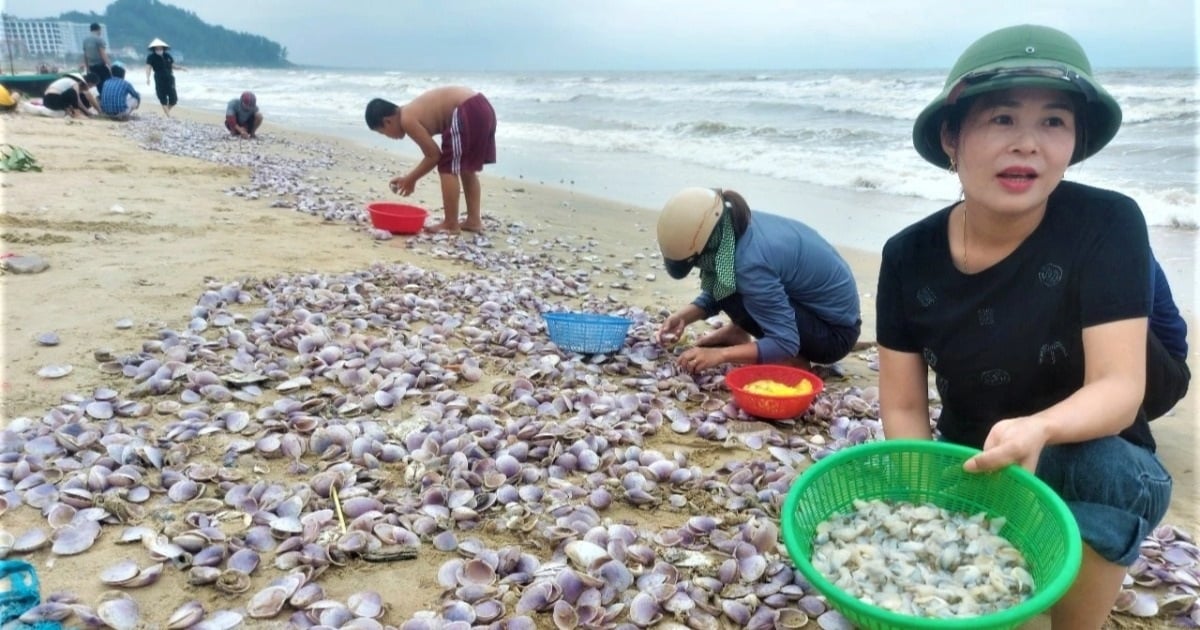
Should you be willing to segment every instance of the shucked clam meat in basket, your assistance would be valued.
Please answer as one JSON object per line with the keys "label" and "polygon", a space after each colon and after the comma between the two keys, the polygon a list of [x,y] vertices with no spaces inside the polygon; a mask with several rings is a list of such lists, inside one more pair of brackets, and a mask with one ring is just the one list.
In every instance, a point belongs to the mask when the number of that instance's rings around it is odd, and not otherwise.
{"label": "shucked clam meat in basket", "polygon": [[1027,599],[1036,588],[1023,556],[1009,541],[999,535],[1006,521],[1001,517],[988,519],[984,512],[970,516],[951,512],[932,504],[856,500],[852,514],[838,514],[817,525],[813,543],[812,565],[838,588],[869,604],[902,614],[931,618],[972,617],[1004,610]]}
{"label": "shucked clam meat in basket", "polygon": [[762,396],[784,397],[789,396],[806,396],[812,394],[813,390],[813,384],[807,379],[802,379],[798,384],[791,386],[781,383],[772,379],[760,379],[752,382],[745,386],[745,391],[754,394]]}

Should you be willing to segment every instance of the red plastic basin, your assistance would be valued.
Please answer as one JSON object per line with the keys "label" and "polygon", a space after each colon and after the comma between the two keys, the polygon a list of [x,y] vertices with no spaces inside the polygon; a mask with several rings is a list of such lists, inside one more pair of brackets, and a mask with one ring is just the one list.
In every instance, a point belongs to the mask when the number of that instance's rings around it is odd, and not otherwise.
{"label": "red plastic basin", "polygon": [[389,202],[375,202],[366,205],[373,226],[378,229],[401,234],[416,234],[423,228],[429,213],[421,207],[405,204]]}
{"label": "red plastic basin", "polygon": [[[805,413],[812,402],[823,389],[824,383],[819,377],[807,371],[788,366],[763,364],[742,366],[729,371],[725,377],[725,383],[733,394],[734,402],[748,414],[765,419],[781,420],[795,418]],[[749,384],[762,379],[768,379],[790,386],[795,386],[806,379],[812,384],[812,392],[807,395],[785,396],[766,396],[755,394],[745,389]]]}

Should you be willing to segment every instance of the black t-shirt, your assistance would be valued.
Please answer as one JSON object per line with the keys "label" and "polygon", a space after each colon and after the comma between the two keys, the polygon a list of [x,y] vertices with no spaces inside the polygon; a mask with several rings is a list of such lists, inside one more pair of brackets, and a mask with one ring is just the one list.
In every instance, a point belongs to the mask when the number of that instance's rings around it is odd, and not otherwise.
{"label": "black t-shirt", "polygon": [[[1083,328],[1150,314],[1150,252],[1146,223],[1135,201],[1117,193],[1063,181],[1050,196],[1043,221],[1012,254],[986,270],[971,275],[960,273],[951,260],[948,238],[948,219],[952,205],[894,235],[884,247],[877,299],[877,341],[888,349],[921,354],[934,372],[943,407],[937,425],[943,436],[953,442],[981,448],[991,427],[999,420],[1033,414],[1062,401],[1084,385]],[[1135,423],[1120,434],[1124,439],[1152,450],[1156,447],[1143,411],[1139,411]]]}
{"label": "black t-shirt", "polygon": [[173,66],[174,61],[170,53],[165,51],[161,56],[152,52],[148,56],[146,61],[147,65],[151,66],[156,77],[167,77],[172,76]]}

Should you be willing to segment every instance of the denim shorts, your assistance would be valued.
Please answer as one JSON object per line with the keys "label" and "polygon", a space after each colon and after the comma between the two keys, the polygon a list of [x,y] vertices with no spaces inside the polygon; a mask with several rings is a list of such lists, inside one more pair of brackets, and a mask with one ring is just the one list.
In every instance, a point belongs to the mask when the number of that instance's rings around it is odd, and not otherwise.
{"label": "denim shorts", "polygon": [[1084,542],[1105,559],[1118,565],[1129,566],[1138,558],[1141,543],[1161,520],[1169,505],[1173,480],[1154,453],[1114,436],[1078,443],[1049,446],[1040,454],[1036,475],[1057,492],[1074,514]]}

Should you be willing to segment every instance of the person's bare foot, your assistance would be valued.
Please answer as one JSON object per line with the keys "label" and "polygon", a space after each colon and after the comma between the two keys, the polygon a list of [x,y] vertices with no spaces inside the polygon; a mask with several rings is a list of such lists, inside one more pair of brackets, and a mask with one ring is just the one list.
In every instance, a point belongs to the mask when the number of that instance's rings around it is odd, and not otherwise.
{"label": "person's bare foot", "polygon": [[705,335],[698,340],[695,345],[701,347],[728,347],[750,342],[752,338],[749,334],[738,326],[731,324],[727,324]]}
{"label": "person's bare foot", "polygon": [[461,224],[461,230],[465,231],[477,233],[481,233],[484,231],[484,227],[481,221],[475,222],[468,221]]}
{"label": "person's bare foot", "polygon": [[439,233],[443,232],[451,234],[458,234],[460,230],[464,228],[457,223],[450,223],[443,221],[431,226],[425,226],[424,231],[431,233]]}

